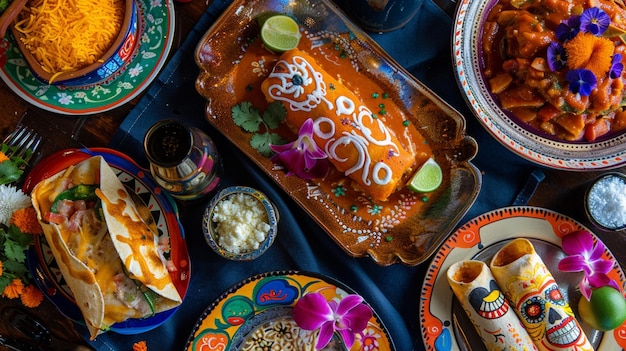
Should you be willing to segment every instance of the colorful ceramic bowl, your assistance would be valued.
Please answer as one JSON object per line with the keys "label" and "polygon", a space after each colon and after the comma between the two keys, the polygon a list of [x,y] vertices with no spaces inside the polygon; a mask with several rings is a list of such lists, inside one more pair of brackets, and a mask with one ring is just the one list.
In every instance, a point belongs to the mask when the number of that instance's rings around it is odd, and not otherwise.
{"label": "colorful ceramic bowl", "polygon": [[[253,260],[261,256],[273,243],[277,234],[279,215],[277,210],[271,201],[263,193],[250,187],[238,186],[231,186],[222,190],[211,199],[204,213],[202,226],[206,241],[215,252],[226,259],[238,261],[246,261]],[[252,207],[259,205],[265,213],[264,219],[254,218]],[[266,232],[261,241],[259,237],[254,238],[254,232]],[[258,220],[266,224],[261,224],[264,228],[252,223]],[[247,201],[251,199],[259,202],[257,203]],[[219,211],[219,220],[215,215]],[[249,196],[238,197],[240,194]]]}
{"label": "colorful ceramic bowl", "polygon": [[452,54],[458,82],[472,111],[489,133],[506,147],[518,155],[538,164],[558,169],[583,171],[615,168],[626,164],[626,133],[615,133],[591,142],[568,142],[556,139],[529,126],[501,108],[498,99],[491,93],[483,73],[483,62],[482,37],[486,18],[490,10],[497,4],[499,0],[469,0],[460,2],[455,17],[452,43],[453,47]]}
{"label": "colorful ceramic bowl", "polygon": [[[42,81],[53,85],[74,86],[80,86],[104,82],[115,77],[122,72],[125,66],[133,57],[139,39],[138,34],[138,29],[139,23],[138,18],[138,4],[136,0],[125,0],[125,17],[117,37],[109,49],[104,54],[101,59],[92,64],[75,71],[64,72],[56,76],[49,72],[43,70],[40,63],[32,54],[20,39],[24,35],[12,26],[11,27],[12,34],[16,38],[16,42],[34,76]],[[19,21],[21,15],[18,15],[17,21]]]}

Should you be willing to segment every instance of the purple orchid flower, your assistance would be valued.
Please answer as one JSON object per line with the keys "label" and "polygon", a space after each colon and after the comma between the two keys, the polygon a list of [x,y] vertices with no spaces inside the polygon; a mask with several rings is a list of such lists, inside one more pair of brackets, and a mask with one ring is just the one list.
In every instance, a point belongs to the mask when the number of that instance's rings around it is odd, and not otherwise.
{"label": "purple orchid flower", "polygon": [[593,235],[589,231],[583,230],[568,234],[562,238],[562,246],[563,250],[568,256],[561,259],[558,265],[558,269],[564,272],[584,272],[584,276],[580,284],[580,290],[582,295],[589,300],[591,295],[592,289],[608,285],[620,290],[616,282],[608,277],[607,273],[609,273],[614,265],[613,261],[602,258],[606,246],[600,241],[594,241]]}
{"label": "purple orchid flower", "polygon": [[271,150],[277,153],[270,159],[275,163],[281,165],[288,170],[287,176],[294,174],[299,177],[307,180],[322,177],[326,175],[330,166],[326,154],[323,149],[317,146],[313,137],[313,123],[312,119],[307,119],[302,125],[299,131],[298,139],[293,142],[282,145],[270,145]]}
{"label": "purple orchid flower", "polygon": [[366,327],[373,314],[371,308],[363,302],[363,297],[353,294],[345,296],[338,302],[334,300],[328,301],[321,293],[310,293],[303,296],[296,304],[293,310],[293,317],[299,327],[305,330],[314,330],[319,329],[319,333],[318,340],[315,347],[319,350],[325,347],[331,340],[335,331],[337,331],[343,340],[347,348],[350,349],[354,343],[356,334],[361,334]]}

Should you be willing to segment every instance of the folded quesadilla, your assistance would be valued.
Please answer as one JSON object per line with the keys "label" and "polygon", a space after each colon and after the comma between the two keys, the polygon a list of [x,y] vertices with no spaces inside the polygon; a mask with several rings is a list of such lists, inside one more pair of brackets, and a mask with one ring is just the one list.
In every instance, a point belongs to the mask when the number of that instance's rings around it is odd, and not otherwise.
{"label": "folded quesadilla", "polygon": [[165,260],[163,249],[169,249],[169,241],[160,240],[155,228],[151,227],[140,209],[113,171],[101,156],[95,156],[81,162],[37,184],[30,195],[50,248],[85,320],[92,339],[115,323],[122,322],[132,318],[143,318],[177,307],[182,301],[167,268],[174,267]]}

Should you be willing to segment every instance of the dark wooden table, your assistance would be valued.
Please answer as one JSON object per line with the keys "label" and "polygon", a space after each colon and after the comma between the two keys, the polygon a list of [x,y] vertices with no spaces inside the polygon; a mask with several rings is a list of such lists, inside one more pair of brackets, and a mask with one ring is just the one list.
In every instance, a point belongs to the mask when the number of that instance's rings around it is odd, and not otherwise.
{"label": "dark wooden table", "polygon": [[[106,146],[122,121],[137,103],[142,96],[137,97],[128,103],[115,109],[101,113],[85,116],[71,116],[59,114],[44,110],[34,106],[22,99],[11,90],[4,82],[0,81],[0,139],[7,135],[20,123],[34,129],[44,136],[41,153],[38,159],[58,150],[70,147],[87,147]],[[33,309],[26,309],[26,313],[38,317],[55,335],[55,350],[70,349],[78,350],[86,346],[75,332],[70,321],[60,314],[48,300],[44,299],[40,307]],[[183,41],[209,5],[212,0],[194,0],[190,2],[175,2],[175,35],[170,55],[174,53],[176,49]],[[0,337],[11,338],[22,338],[19,332],[15,331],[10,322],[6,320],[4,316],[13,314],[15,308],[21,308],[21,304],[18,299],[14,300],[0,298]],[[0,350],[9,350],[1,345]]]}
{"label": "dark wooden table", "polygon": [[[41,157],[60,149],[71,147],[87,147],[106,146],[122,121],[139,100],[141,95],[125,105],[106,112],[87,116],[69,116],[57,114],[34,107],[17,95],[0,80],[0,137],[4,137],[20,122],[39,131],[45,137]],[[543,169],[546,177],[527,205],[547,208],[572,217],[591,227],[590,223],[586,222],[582,203],[585,190],[591,180],[605,172],[575,172],[547,169]],[[176,25],[174,43],[171,53],[180,45],[212,0],[192,0],[190,3],[175,3]],[[44,299],[42,306],[28,311],[53,325],[52,329],[62,332],[71,342],[80,342],[79,337],[72,332],[71,323],[58,313],[51,303]],[[623,233],[605,232],[593,229],[601,237],[621,262],[626,262],[626,239]],[[12,330],[7,326],[7,322],[0,317],[0,336],[11,336]],[[0,298],[0,315],[7,307],[19,305],[19,302]],[[626,166],[617,170],[626,173]]]}

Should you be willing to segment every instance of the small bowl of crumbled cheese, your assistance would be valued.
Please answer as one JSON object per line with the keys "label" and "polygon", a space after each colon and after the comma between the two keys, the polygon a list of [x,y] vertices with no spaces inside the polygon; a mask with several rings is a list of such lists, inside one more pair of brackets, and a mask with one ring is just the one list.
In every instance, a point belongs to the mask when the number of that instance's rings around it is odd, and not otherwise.
{"label": "small bowl of crumbled cheese", "polygon": [[598,177],[591,185],[587,191],[585,199],[585,210],[590,220],[596,225],[603,229],[615,231],[626,229],[626,175],[618,172],[611,172]]}
{"label": "small bowl of crumbled cheese", "polygon": [[279,219],[279,214],[275,207],[265,194],[253,188],[241,186],[231,186],[222,190],[211,199],[204,213],[202,226],[206,241],[214,251],[223,257],[231,260],[246,261],[255,259],[264,253],[273,243],[277,234],[277,226]]}

